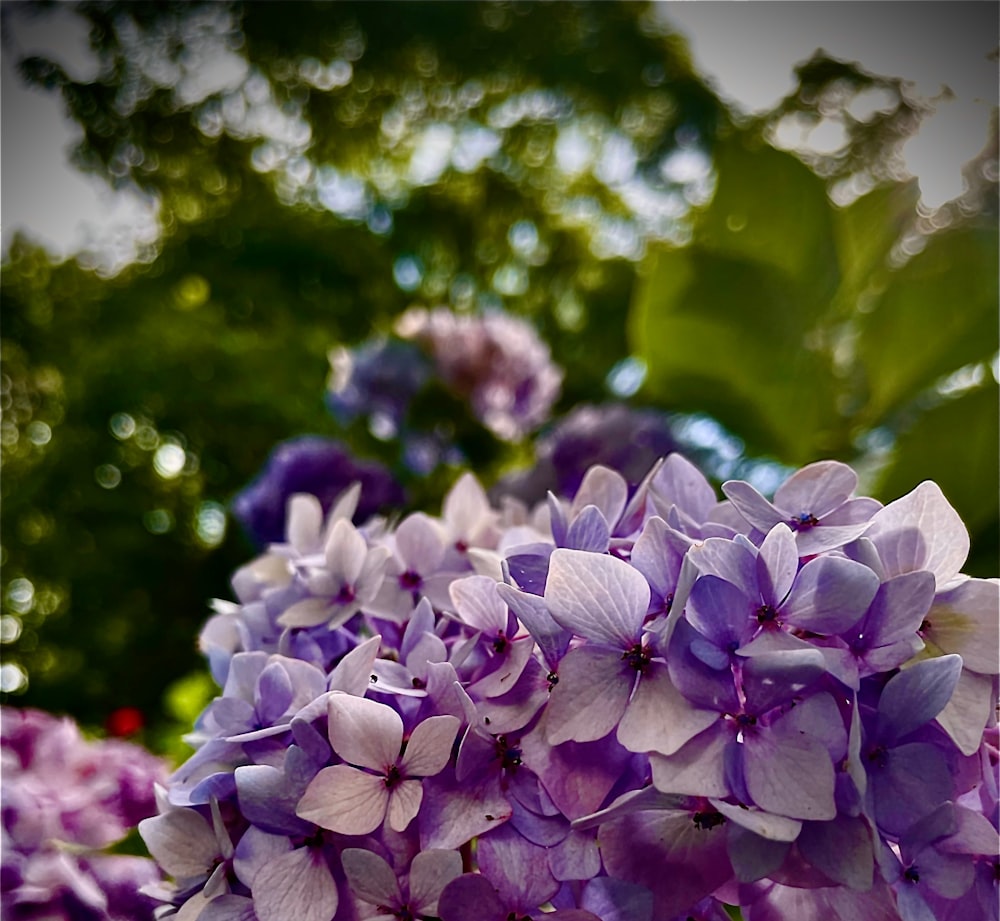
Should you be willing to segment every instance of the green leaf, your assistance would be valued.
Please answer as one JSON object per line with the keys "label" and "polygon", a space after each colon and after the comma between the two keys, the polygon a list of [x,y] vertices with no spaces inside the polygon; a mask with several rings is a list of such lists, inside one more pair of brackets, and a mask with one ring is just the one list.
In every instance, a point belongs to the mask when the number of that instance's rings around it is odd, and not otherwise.
{"label": "green leaf", "polygon": [[714,162],[718,177],[716,192],[695,233],[695,240],[718,253],[755,262],[778,269],[788,281],[802,308],[816,313],[828,305],[839,283],[833,207],[827,195],[824,181],[794,156],[743,135],[735,135],[716,148]]}
{"label": "green leaf", "polygon": [[893,274],[871,312],[860,316],[857,353],[868,383],[868,400],[862,414],[866,423],[875,424],[902,403],[931,384],[934,380],[967,364],[989,359],[997,351],[996,307],[998,299],[997,236],[996,228],[965,228],[941,234],[929,241],[925,249]]}
{"label": "green leaf", "polygon": [[916,179],[905,182],[882,185],[843,208],[834,209],[835,227],[842,280],[837,299],[845,310],[852,310],[856,305],[858,295],[862,293],[874,275],[884,268],[891,249],[900,237],[904,229],[915,217],[916,204],[919,198],[919,187]]}
{"label": "green leaf", "polygon": [[751,450],[773,454],[790,463],[804,463],[831,452],[841,443],[834,405],[832,373],[824,354],[806,348],[811,317],[797,301],[785,275],[765,265],[714,253],[696,245],[684,249],[661,251],[634,304],[629,322],[633,345],[650,368],[646,388],[666,404],[681,410],[708,412],[746,440]]}
{"label": "green leaf", "polygon": [[1000,477],[1000,458],[997,451],[1000,435],[999,393],[996,381],[991,382],[947,400],[923,413],[911,428],[899,436],[891,464],[880,477],[874,494],[884,501],[890,501],[908,492],[925,479],[935,480],[972,533],[997,517],[1000,504],[997,488]]}

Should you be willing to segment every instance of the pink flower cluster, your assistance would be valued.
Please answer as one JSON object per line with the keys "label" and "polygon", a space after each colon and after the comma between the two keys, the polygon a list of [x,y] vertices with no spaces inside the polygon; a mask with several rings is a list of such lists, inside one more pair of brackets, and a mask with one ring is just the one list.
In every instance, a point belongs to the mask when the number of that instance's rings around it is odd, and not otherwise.
{"label": "pink flower cluster", "polygon": [[196,751],[163,789],[160,815],[139,824],[148,848],[174,882],[167,911],[203,921],[392,921],[539,921],[723,921],[733,905],[750,921],[907,921],[997,917],[997,581],[964,576],[969,534],[939,489],[929,481],[888,506],[854,494],[858,478],[848,466],[828,460],[795,472],[769,500],[741,480],[723,484],[723,499],[687,460],[675,453],[656,464],[635,491],[609,467],[592,466],[573,497],[554,496],[532,509],[510,498],[496,509],[471,473],[457,480],[436,516],[422,512],[353,524],[359,489],[348,490],[326,514],[313,496],[291,498],[286,538],[234,574],[235,603],[219,601],[199,640],[221,692],[198,719],[189,738]]}

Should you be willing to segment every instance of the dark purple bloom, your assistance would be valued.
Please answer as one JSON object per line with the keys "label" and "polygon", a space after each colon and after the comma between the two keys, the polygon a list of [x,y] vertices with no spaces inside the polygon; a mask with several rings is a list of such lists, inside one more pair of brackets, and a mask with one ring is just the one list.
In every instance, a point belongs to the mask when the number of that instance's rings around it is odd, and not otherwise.
{"label": "dark purple bloom", "polygon": [[620,473],[633,490],[658,460],[676,450],[668,415],[652,409],[636,409],[623,404],[580,405],[556,421],[536,440],[534,467],[505,476],[495,488],[496,495],[512,495],[529,504],[543,501],[548,490],[565,497],[577,492],[587,471],[593,466],[602,465]]}
{"label": "dark purple bloom", "polygon": [[403,502],[403,490],[386,468],[374,461],[361,461],[352,456],[346,447],[338,441],[318,436],[304,436],[283,442],[273,450],[258,478],[234,498],[231,511],[252,540],[259,546],[284,541],[286,536],[287,504],[290,497],[298,493],[314,494],[320,501],[324,514],[329,511],[336,499],[355,482],[361,483],[361,494],[355,518],[362,522],[383,507]]}

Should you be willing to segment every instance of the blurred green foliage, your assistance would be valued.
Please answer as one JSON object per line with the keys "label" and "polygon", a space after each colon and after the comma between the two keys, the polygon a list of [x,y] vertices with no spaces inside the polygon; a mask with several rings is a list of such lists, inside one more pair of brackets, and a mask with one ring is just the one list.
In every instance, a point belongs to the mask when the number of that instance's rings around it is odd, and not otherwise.
{"label": "blurred green foliage", "polygon": [[[995,323],[997,267],[995,151],[970,167],[968,195],[930,217],[917,210],[915,185],[896,177],[899,148],[923,113],[894,80],[819,55],[799,68],[797,88],[773,113],[749,121],[718,100],[655,5],[641,3],[142,3],[84,2],[72,8],[88,22],[100,73],[93,82],[74,81],[56,60],[22,60],[25,78],[60,93],[84,133],[75,162],[116,185],[140,188],[159,201],[160,239],[119,272],[86,255],[60,264],[24,238],[13,243],[3,269],[3,659],[24,669],[28,683],[5,699],[65,713],[99,726],[117,706],[139,706],[150,720],[152,745],[173,751],[172,729],[189,724],[205,694],[195,642],[212,597],[229,596],[228,576],[252,551],[223,513],[278,441],[307,432],[345,437],[362,455],[394,460],[391,448],[359,427],[341,432],[322,406],[329,348],[385,331],[406,306],[502,307],[533,320],[567,374],[559,410],[609,397],[607,373],[631,355],[649,372],[633,401],[717,418],[755,455],[796,466],[828,455],[856,463],[873,493],[888,501],[929,476],[939,481],[975,534],[970,572],[995,573],[997,517]],[[781,150],[772,145],[781,118],[814,121],[840,112],[850,141],[833,156]],[[526,446],[501,445],[450,407],[485,483],[531,455]],[[454,473],[444,469],[428,481],[407,482],[413,503],[434,506]],[[876,87],[891,101],[863,119],[847,114],[853,99]],[[51,4],[20,4],[19,15],[48,15]]]}

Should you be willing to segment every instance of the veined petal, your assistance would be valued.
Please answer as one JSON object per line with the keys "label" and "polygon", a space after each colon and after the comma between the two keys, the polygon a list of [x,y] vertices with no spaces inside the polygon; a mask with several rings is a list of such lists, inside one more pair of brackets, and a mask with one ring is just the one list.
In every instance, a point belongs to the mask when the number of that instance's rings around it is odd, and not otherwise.
{"label": "veined petal", "polygon": [[328,622],[333,612],[333,608],[328,598],[308,597],[290,605],[277,619],[278,624],[284,627],[295,628],[309,628]]}
{"label": "veined petal", "polygon": [[367,542],[348,519],[339,519],[333,526],[325,547],[325,554],[328,572],[339,583],[353,586],[357,580],[368,552]]}
{"label": "veined petal", "polygon": [[727,481],[722,486],[723,492],[738,512],[747,522],[758,530],[766,534],[777,524],[785,520],[787,516],[774,505],[762,496],[755,488],[745,481]]}
{"label": "veined petal", "polygon": [[138,825],[139,832],[146,846],[158,864],[170,875],[178,878],[207,876],[212,869],[219,855],[219,846],[212,828],[202,815],[193,809],[172,809],[161,815],[141,820]]}
{"label": "veined petal", "polygon": [[1000,580],[969,578],[936,596],[926,617],[928,624],[924,631],[925,638],[946,653],[961,654],[965,668],[985,675],[994,675],[1000,672],[1000,660],[996,654],[1000,644]]}
{"label": "veined petal", "polygon": [[837,810],[834,799],[835,775],[832,762],[823,742],[801,734],[776,734],[771,727],[759,727],[745,735],[742,747],[744,758],[744,771],[747,789],[755,804],[765,811],[792,818],[825,820],[834,818]]}
{"label": "veined petal", "polygon": [[388,818],[390,827],[397,832],[404,832],[418,812],[423,798],[423,789],[419,780],[403,780],[394,786],[389,793],[388,810]]}
{"label": "veined petal", "polygon": [[880,741],[891,743],[907,735],[934,718],[944,709],[954,692],[962,667],[962,658],[957,655],[948,655],[920,662],[898,673],[886,685],[879,700],[876,733]]}
{"label": "veined petal", "polygon": [[858,483],[857,475],[851,467],[841,462],[827,460],[810,464],[794,472],[775,492],[774,502],[777,507],[794,515],[805,513],[821,518],[846,502],[852,494]]}
{"label": "veined petal", "polygon": [[406,567],[424,575],[436,571],[441,564],[445,551],[443,536],[439,525],[426,514],[418,512],[406,517],[399,525],[394,534],[397,552]]}
{"label": "veined petal", "polygon": [[322,769],[309,785],[298,805],[296,812],[299,817],[329,830],[344,834],[355,835],[369,834],[380,826],[385,817],[390,795],[383,777],[361,771],[346,765],[336,765]]}
{"label": "veined petal", "polygon": [[253,890],[254,908],[259,921],[287,921],[290,917],[300,921],[328,921],[336,913],[339,902],[337,887],[321,850],[304,847],[280,856],[260,869],[255,876]]}
{"label": "veined petal", "polygon": [[328,730],[331,745],[340,757],[349,763],[370,768],[377,771],[382,771],[397,761],[403,738],[403,723],[398,714],[388,706],[374,701],[345,694],[333,694],[328,702]]}
{"label": "veined petal", "polygon": [[906,495],[888,504],[874,515],[865,536],[875,543],[889,576],[924,569],[934,573],[939,590],[956,576],[967,558],[970,545],[968,532],[958,514],[944,496],[939,486],[931,481],[924,481]]}
{"label": "veined petal", "polygon": [[563,626],[581,636],[625,649],[638,640],[648,607],[650,595],[649,586],[642,574],[622,560],[606,555],[567,549],[557,549],[552,553],[544,597],[553,618]]}
{"label": "veined petal", "polygon": [[806,822],[798,839],[798,847],[809,863],[837,882],[857,891],[869,891],[873,885],[875,860],[871,832],[866,821],[860,817],[838,815],[828,822]]}
{"label": "veined petal", "polygon": [[739,806],[727,803],[719,799],[711,798],[710,801],[717,810],[733,822],[761,837],[772,841],[791,842],[797,838],[802,828],[802,822],[785,816],[771,813],[756,808]]}
{"label": "veined petal", "polygon": [[814,633],[829,635],[843,632],[857,622],[864,614],[879,588],[879,579],[868,567],[848,559],[836,557],[819,557],[808,562],[796,576],[790,595],[779,611],[779,616],[790,623]]}
{"label": "veined petal", "polygon": [[627,501],[628,489],[626,481],[618,472],[602,465],[594,465],[588,469],[574,498],[569,515],[571,521],[588,505],[596,506],[609,526],[613,526],[619,519]]}
{"label": "veined petal", "polygon": [[673,687],[666,664],[652,661],[642,676],[619,724],[617,734],[618,741],[627,749],[634,752],[656,751],[666,755],[674,754],[692,738],[718,720],[719,714],[715,711],[695,707]]}
{"label": "veined petal", "polygon": [[603,738],[620,720],[625,710],[634,682],[634,673],[621,658],[621,654],[615,650],[597,646],[583,646],[570,651],[563,659],[558,672],[559,681],[552,690],[546,712],[546,735],[550,744],[556,745],[569,740],[584,742]]}
{"label": "veined petal", "polygon": [[409,737],[405,753],[399,764],[402,773],[411,777],[433,776],[443,770],[451,756],[452,746],[460,724],[456,717],[448,715],[428,717],[416,726]]}
{"label": "veined petal", "polygon": [[798,570],[799,552],[793,532],[786,524],[781,523],[771,528],[760,547],[756,568],[757,579],[764,602],[776,608],[785,598],[791,588]]}
{"label": "veined petal", "polygon": [[328,681],[328,689],[332,691],[343,691],[350,695],[361,697],[369,685],[373,665],[377,657],[381,641],[381,635],[375,635],[361,643],[344,656],[330,674]]}
{"label": "veined petal", "polygon": [[487,576],[474,575],[453,580],[449,588],[450,596],[456,610],[463,622],[475,629],[492,636],[505,630],[507,619],[506,605],[497,592],[497,583]]}
{"label": "veined petal", "polygon": [[589,505],[584,507],[572,521],[566,533],[564,545],[569,548],[597,553],[605,553],[608,549],[610,542],[610,530],[607,522],[600,509],[593,505]]}
{"label": "veined petal", "polygon": [[993,678],[963,669],[949,702],[937,717],[937,721],[953,740],[963,754],[972,755],[979,749],[984,731],[992,716],[994,704]]}
{"label": "veined petal", "polygon": [[383,858],[371,851],[360,848],[346,848],[341,853],[341,862],[349,884],[354,894],[363,900],[372,904],[389,908],[396,908],[402,905],[402,896],[395,872]]}
{"label": "veined petal", "polygon": [[438,910],[441,921],[467,921],[474,918],[480,921],[501,921],[507,916],[507,912],[492,884],[482,875],[469,873],[459,876],[447,885],[440,896]]}
{"label": "veined petal", "polygon": [[668,756],[662,756],[655,752],[649,754],[653,785],[663,793],[693,796],[727,796],[730,792],[725,776],[724,753],[727,746],[736,744],[729,730],[720,720],[714,725],[690,740],[676,752]]}
{"label": "veined petal", "polygon": [[410,867],[409,890],[409,904],[411,909],[419,915],[437,915],[440,894],[447,884],[462,874],[462,858],[460,852],[453,850],[431,849],[422,851],[414,856]]}

